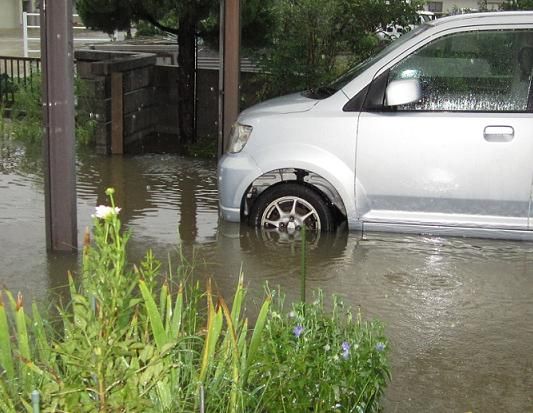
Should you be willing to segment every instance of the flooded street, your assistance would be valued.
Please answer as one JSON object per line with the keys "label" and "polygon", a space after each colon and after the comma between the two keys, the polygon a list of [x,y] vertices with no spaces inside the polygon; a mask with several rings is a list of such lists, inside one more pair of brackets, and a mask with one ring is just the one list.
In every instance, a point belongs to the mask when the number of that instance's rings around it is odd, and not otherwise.
{"label": "flooded street", "polygon": [[[359,307],[365,317],[382,319],[392,344],[393,379],[386,393],[385,412],[533,412],[533,243],[397,235],[369,234],[363,240],[360,234],[340,232],[330,236],[323,235],[309,246],[307,288],[323,288],[326,296],[336,293],[352,306]],[[291,301],[299,298],[300,255],[298,246],[237,225],[221,222],[218,218],[215,162],[165,155],[152,154],[126,157],[100,157],[92,155],[78,155],[78,223],[80,246],[84,228],[90,225],[95,205],[105,202],[104,188],[115,187],[123,224],[134,233],[130,243],[132,260],[138,260],[149,247],[163,261],[175,256],[179,245],[189,258],[194,256],[200,276],[212,276],[221,292],[230,295],[242,266],[249,289],[250,303],[262,296],[264,283],[281,287]],[[67,269],[76,269],[76,259],[68,256],[46,256],[43,183],[38,156],[25,156],[20,148],[0,142],[0,285],[44,301],[49,300],[52,292],[65,284]]]}

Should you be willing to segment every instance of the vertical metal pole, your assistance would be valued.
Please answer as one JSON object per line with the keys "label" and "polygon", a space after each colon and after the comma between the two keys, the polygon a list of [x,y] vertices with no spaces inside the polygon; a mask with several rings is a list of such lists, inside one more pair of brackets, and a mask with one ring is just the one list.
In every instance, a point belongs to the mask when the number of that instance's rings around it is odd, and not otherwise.
{"label": "vertical metal pole", "polygon": [[225,0],[220,0],[219,23],[219,84],[218,107],[218,140],[217,144],[218,152],[217,150],[218,159],[220,159],[224,152],[224,129],[223,125],[224,113],[223,109],[224,105],[224,51],[225,35],[224,37],[225,25],[224,11],[225,9]]}
{"label": "vertical metal pole", "polygon": [[224,0],[221,4],[221,34],[223,33],[220,43],[220,56],[222,60],[222,72],[220,89],[222,94],[220,101],[222,101],[222,113],[219,115],[222,121],[219,127],[219,157],[223,154],[224,142],[228,136],[232,125],[238,117],[239,111],[239,92],[240,70],[240,0]]}
{"label": "vertical metal pole", "polygon": [[40,413],[40,394],[38,390],[33,390],[31,394],[32,407],[33,413]]}
{"label": "vertical metal pole", "polygon": [[76,198],[74,120],[73,63],[72,10],[72,0],[41,0],[40,18],[41,24],[41,40],[44,136],[43,141],[44,150],[45,206],[47,249],[53,251],[73,252],[77,250],[77,221]]}
{"label": "vertical metal pole", "polygon": [[27,12],[23,12],[23,22],[22,20],[23,26],[23,49],[24,57],[28,57],[29,56],[28,49],[28,19]]}

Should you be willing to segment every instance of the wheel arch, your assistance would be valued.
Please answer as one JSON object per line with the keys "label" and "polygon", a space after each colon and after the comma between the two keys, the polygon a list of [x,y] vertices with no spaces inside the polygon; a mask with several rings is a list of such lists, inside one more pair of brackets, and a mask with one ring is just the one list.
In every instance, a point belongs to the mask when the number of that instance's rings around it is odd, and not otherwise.
{"label": "wheel arch", "polygon": [[287,183],[297,183],[311,188],[320,195],[330,204],[335,207],[339,214],[346,220],[348,214],[346,208],[345,201],[336,188],[330,181],[319,174],[303,168],[278,168],[263,174],[255,179],[248,187],[244,193],[241,204],[241,214],[247,216],[252,205],[260,194],[267,190],[279,185]]}

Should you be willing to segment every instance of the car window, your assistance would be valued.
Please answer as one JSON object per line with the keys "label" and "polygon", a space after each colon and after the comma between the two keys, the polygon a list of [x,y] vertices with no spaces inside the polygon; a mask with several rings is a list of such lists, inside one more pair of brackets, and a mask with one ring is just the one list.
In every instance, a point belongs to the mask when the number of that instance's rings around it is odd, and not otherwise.
{"label": "car window", "polygon": [[519,112],[527,110],[533,60],[533,32],[525,30],[501,30],[497,31],[476,31],[453,34],[437,39],[415,52],[391,69],[388,81],[413,78],[420,80],[422,88],[422,98],[414,103],[398,106],[397,110],[412,111],[471,111],[494,112]]}

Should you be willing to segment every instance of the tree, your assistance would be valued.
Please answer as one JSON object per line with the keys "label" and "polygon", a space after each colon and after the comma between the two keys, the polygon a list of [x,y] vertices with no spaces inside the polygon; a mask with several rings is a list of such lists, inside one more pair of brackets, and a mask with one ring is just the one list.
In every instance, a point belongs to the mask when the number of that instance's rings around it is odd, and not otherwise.
{"label": "tree", "polygon": [[417,2],[406,0],[277,0],[273,11],[276,23],[272,34],[273,46],[266,51],[261,60],[269,76],[270,94],[275,95],[305,89],[314,88],[331,80],[339,75],[341,71],[354,62],[366,58],[380,46],[380,41],[375,35],[376,29],[394,23],[405,26],[416,21]]}
{"label": "tree", "polygon": [[533,10],[533,0],[505,0],[501,5],[502,10]]}

